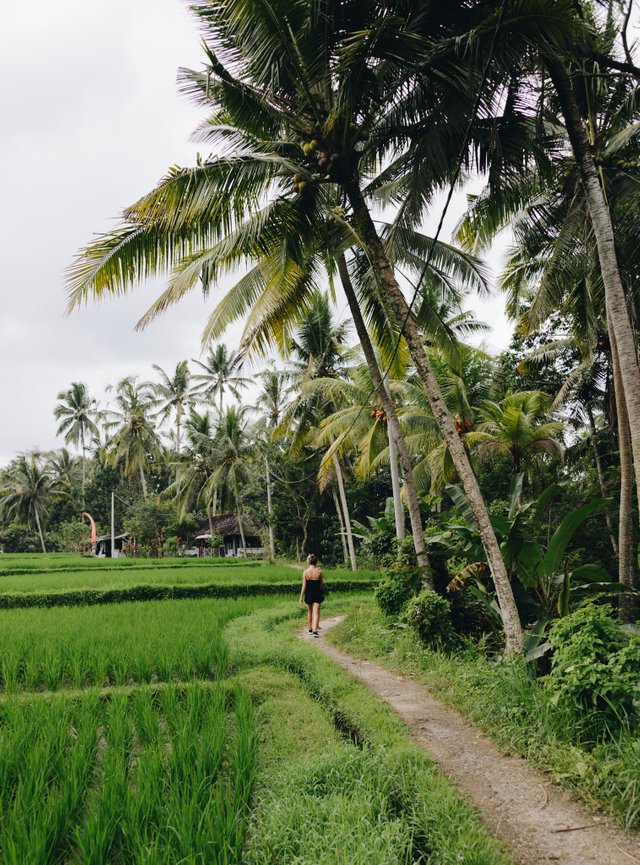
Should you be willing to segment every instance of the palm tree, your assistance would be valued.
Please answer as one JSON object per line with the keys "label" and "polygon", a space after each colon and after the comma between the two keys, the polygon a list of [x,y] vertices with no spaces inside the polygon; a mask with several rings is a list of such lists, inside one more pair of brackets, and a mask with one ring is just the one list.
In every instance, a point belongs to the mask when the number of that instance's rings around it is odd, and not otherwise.
{"label": "palm tree", "polygon": [[112,434],[107,444],[110,460],[113,465],[121,465],[123,473],[128,477],[138,474],[144,498],[148,497],[145,473],[150,461],[161,450],[159,437],[151,419],[155,405],[155,398],[152,385],[148,383],[138,384],[135,377],[126,377],[117,384],[113,404],[106,412],[105,428]]}
{"label": "palm tree", "polygon": [[216,437],[215,458],[217,466],[212,476],[212,482],[221,492],[222,501],[226,499],[233,504],[237,517],[243,550],[246,556],[246,541],[242,518],[242,503],[241,490],[249,481],[251,469],[252,446],[249,428],[246,419],[248,408],[231,406],[219,416],[216,428]]}
{"label": "palm tree", "polygon": [[[204,72],[182,72],[183,89],[213,112],[197,133],[224,156],[203,161],[192,169],[175,169],[154,191],[125,211],[125,225],[87,247],[70,272],[71,304],[76,306],[90,295],[130,287],[133,276],[173,268],[170,284],[142,322],[167,307],[202,279],[205,289],[244,260],[252,260],[252,268],[227,295],[227,304],[252,310],[247,329],[251,333],[253,317],[265,322],[286,341],[292,311],[303,308],[317,285],[319,257],[331,271],[340,254],[355,246],[364,251],[373,279],[357,284],[364,310],[403,333],[477,520],[500,603],[509,650],[521,651],[522,635],[511,588],[481,492],[429,364],[419,328],[406,301],[390,250],[401,250],[430,201],[434,188],[452,177],[452,157],[465,142],[466,123],[495,45],[496,14],[482,5],[459,3],[421,15],[401,2],[389,4],[383,17],[363,15],[362,5],[350,2],[324,9],[319,20],[317,3],[275,0],[266,6],[247,5],[245,0],[229,0],[220,6],[195,6],[205,34],[208,69]],[[573,35],[573,19],[564,9],[550,17],[542,10],[500,15],[500,48],[511,57],[528,54],[531,39],[542,31],[547,45]],[[383,197],[401,205],[390,235],[383,239],[370,213]],[[472,145],[480,165],[493,157],[493,142],[483,124]],[[331,241],[309,256],[327,216],[331,217]],[[487,86],[500,90],[509,73],[489,77]],[[219,321],[216,309],[204,337],[214,338]],[[491,105],[491,93],[486,93],[482,105]],[[469,51],[461,65],[459,51]]]}
{"label": "palm tree", "polygon": [[57,398],[60,402],[54,409],[54,417],[60,422],[57,431],[57,435],[64,435],[65,444],[74,444],[76,448],[80,448],[82,456],[82,508],[85,504],[86,458],[86,442],[88,436],[98,435],[98,428],[96,423],[97,411],[97,401],[90,396],[85,383],[73,382],[68,390],[59,392]]}
{"label": "palm tree", "polygon": [[262,388],[258,396],[254,408],[263,413],[266,436],[262,437],[258,434],[256,439],[264,453],[265,476],[267,496],[267,506],[269,525],[270,560],[275,561],[275,544],[273,518],[272,487],[270,460],[270,450],[272,446],[273,434],[280,422],[289,390],[287,382],[288,378],[287,374],[280,370],[269,368],[260,373]]}
{"label": "palm tree", "polygon": [[22,454],[9,465],[0,487],[0,508],[9,516],[24,522],[29,527],[35,522],[43,553],[47,553],[42,526],[42,521],[46,516],[56,491],[54,481],[41,454],[34,452],[26,454]]}
{"label": "palm tree", "polygon": [[180,455],[181,443],[181,422],[189,403],[190,395],[190,373],[187,360],[179,361],[171,378],[158,364],[153,364],[153,369],[160,374],[160,382],[152,384],[158,404],[160,422],[164,422],[171,414],[175,412],[176,424],[176,453]]}
{"label": "palm tree", "polygon": [[222,414],[224,394],[228,391],[236,400],[240,399],[241,391],[249,385],[249,378],[240,376],[239,372],[243,362],[243,355],[239,352],[230,352],[225,344],[220,344],[210,350],[205,362],[193,360],[204,372],[194,375],[194,380],[201,383],[196,388],[194,392],[200,399],[211,400],[219,399],[219,410]]}
{"label": "palm tree", "polygon": [[466,442],[472,447],[506,453],[511,460],[513,475],[521,473],[523,462],[529,454],[540,452],[563,458],[564,450],[558,438],[564,426],[562,422],[554,421],[540,422],[547,413],[552,400],[549,396],[538,391],[529,392],[507,393],[503,400],[498,403],[491,401],[485,401],[480,408],[481,421],[475,430],[465,434]]}
{"label": "palm tree", "polygon": [[218,490],[214,477],[217,467],[216,432],[209,413],[200,414],[192,409],[186,422],[187,450],[176,464],[176,476],[174,482],[167,487],[165,495],[172,496],[179,505],[179,516],[182,520],[191,508],[202,505],[206,511],[212,537],[214,535],[212,518],[217,514]]}
{"label": "palm tree", "polygon": [[[637,321],[639,297],[635,287],[640,258],[640,237],[634,215],[640,205],[638,190],[638,163],[640,143],[636,134],[639,116],[636,84],[621,76],[590,74],[592,61],[583,61],[573,84],[554,62],[555,78],[563,94],[560,102],[573,148],[545,170],[510,177],[502,189],[495,184],[477,199],[461,228],[460,239],[477,250],[507,224],[514,230],[516,240],[502,282],[509,295],[508,310],[517,317],[524,299],[529,305],[520,323],[531,333],[540,327],[549,315],[559,311],[568,328],[568,338],[543,347],[526,362],[544,361],[573,344],[579,347],[581,358],[553,403],[559,407],[585,381],[604,345],[609,356],[616,409],[621,477],[619,507],[618,550],[620,582],[633,588],[636,581],[632,518],[634,467],[637,481],[640,464],[632,438],[639,433],[630,427],[628,400],[635,401],[633,385],[624,379],[614,320],[619,311],[617,282],[622,279],[626,289],[626,301]],[[602,220],[615,227],[616,247],[612,262],[610,249],[606,250],[609,229]],[[595,160],[597,172],[595,189],[589,163]],[[610,53],[612,32],[608,33],[603,47]],[[584,153],[584,135],[588,136],[590,153]],[[610,261],[602,267],[601,246]],[[606,213],[602,211],[601,191],[606,195]],[[543,108],[549,112],[554,106],[547,101]],[[622,320],[623,340],[628,325]],[[578,95],[582,113],[576,111]]]}
{"label": "palm tree", "polygon": [[52,475],[54,483],[61,488],[64,488],[70,494],[77,489],[79,477],[81,477],[82,471],[77,457],[73,457],[66,447],[59,450],[50,452],[47,456],[49,469]]}
{"label": "palm tree", "polygon": [[[292,447],[297,450],[304,445],[314,433],[322,417],[331,412],[332,406],[319,392],[305,389],[304,385],[317,379],[337,378],[342,374],[349,353],[346,344],[348,325],[335,322],[328,295],[318,292],[312,296],[309,307],[301,314],[295,337],[290,340],[289,349],[293,358],[291,380],[297,394],[286,409],[281,427],[292,432]],[[340,522],[344,525],[351,569],[355,571],[357,566],[353,536],[344,480],[343,470],[338,452],[334,446],[331,455],[332,467],[338,490],[340,506],[339,511]],[[326,472],[319,477],[322,486],[326,482]]]}

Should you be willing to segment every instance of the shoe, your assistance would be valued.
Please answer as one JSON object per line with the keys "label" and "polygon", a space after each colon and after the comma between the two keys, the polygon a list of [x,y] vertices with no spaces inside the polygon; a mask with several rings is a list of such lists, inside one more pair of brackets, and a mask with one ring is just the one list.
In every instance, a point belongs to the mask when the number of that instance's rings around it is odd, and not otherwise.
{"label": "shoe", "polygon": [[316,631],[312,631],[312,635],[317,638],[319,637],[319,633]]}
{"label": "shoe", "polygon": [[309,629],[308,632],[309,634],[313,634],[313,630],[311,629]]}

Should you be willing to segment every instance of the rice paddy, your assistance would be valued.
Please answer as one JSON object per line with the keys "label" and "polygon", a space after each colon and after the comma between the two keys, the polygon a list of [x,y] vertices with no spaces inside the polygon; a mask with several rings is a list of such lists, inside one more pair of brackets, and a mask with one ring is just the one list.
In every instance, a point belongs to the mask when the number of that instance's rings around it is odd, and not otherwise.
{"label": "rice paddy", "polygon": [[0,708],[0,848],[6,865],[47,865],[52,862],[93,863],[131,862],[168,863],[240,863],[255,762],[255,729],[251,700],[245,691],[236,689],[232,707],[227,707],[227,694],[221,685],[210,687],[190,683],[187,687],[172,686],[155,693],[145,689],[131,695],[115,694],[104,700],[92,695],[75,701],[31,702],[25,705],[5,703]]}
{"label": "rice paddy", "polygon": [[[295,635],[302,622],[296,591],[286,602],[280,597],[148,601],[69,607],[0,610],[0,862],[7,865],[209,865],[271,865],[275,863],[377,865],[421,863],[509,865],[468,808],[411,743],[400,721],[373,697]],[[28,579],[54,579],[63,591],[78,575],[70,568],[34,568]],[[256,564],[247,567],[268,579],[296,582],[299,575],[290,569]],[[199,565],[144,570],[152,582],[205,569]],[[246,565],[215,566],[221,580],[234,580]],[[327,602],[337,610],[354,602],[343,592]],[[113,579],[114,570],[95,565],[96,576]],[[25,579],[24,572],[0,579]],[[131,564],[116,573],[134,573]]]}

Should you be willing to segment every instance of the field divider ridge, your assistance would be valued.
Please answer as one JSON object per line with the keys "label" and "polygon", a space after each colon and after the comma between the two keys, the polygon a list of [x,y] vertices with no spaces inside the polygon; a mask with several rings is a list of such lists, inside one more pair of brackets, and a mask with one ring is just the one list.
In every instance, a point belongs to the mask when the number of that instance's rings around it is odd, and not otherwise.
{"label": "field divider ridge", "polygon": [[[284,583],[224,584],[215,583],[192,585],[142,585],[108,589],[88,589],[68,591],[40,592],[22,592],[0,593],[0,609],[47,608],[62,606],[83,606],[141,601],[210,598],[237,598],[264,595],[279,595],[296,594],[300,589],[300,583]],[[371,590],[378,585],[378,581],[366,580],[347,580],[334,583],[331,587],[331,592],[354,592]]]}

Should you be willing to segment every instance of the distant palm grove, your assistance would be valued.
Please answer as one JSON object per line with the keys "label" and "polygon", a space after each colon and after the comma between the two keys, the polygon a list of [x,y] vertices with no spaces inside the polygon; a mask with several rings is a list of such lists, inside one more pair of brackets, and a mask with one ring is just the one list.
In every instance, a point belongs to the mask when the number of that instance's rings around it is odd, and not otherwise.
{"label": "distant palm grove", "polygon": [[[105,404],[96,403],[90,382],[61,383],[54,411],[62,448],[53,452],[19,454],[0,474],[0,546],[6,551],[83,550],[89,532],[80,514],[91,513],[103,535],[109,532],[113,492],[116,529],[135,539],[130,555],[180,555],[209,527],[210,545],[215,551],[214,517],[227,513],[261,526],[263,556],[300,560],[311,550],[327,565],[383,567],[379,604],[392,615],[420,596],[423,621],[437,620],[440,598],[457,611],[473,636],[491,632],[502,649],[535,652],[554,622],[594,602],[628,623],[636,620],[640,462],[640,374],[637,351],[640,314],[640,73],[629,45],[627,4],[534,0],[523,2],[253,2],[195,3],[204,49],[203,68],[179,70],[179,90],[203,110],[195,137],[207,150],[192,167],[173,167],[152,191],[124,209],[118,226],[82,248],[66,274],[70,310],[104,296],[126,294],[147,276],[163,276],[165,289],[140,322],[144,327],[192,290],[212,300],[200,357],[167,369],[160,357],[149,382],[132,373],[112,386]],[[487,327],[473,311],[474,297],[501,290],[514,333],[508,348],[495,356],[478,347]],[[424,227],[438,224],[446,195],[472,179],[476,185],[450,241]],[[223,341],[228,326],[245,324],[238,350]],[[489,260],[493,240],[506,231],[505,260]]]}

